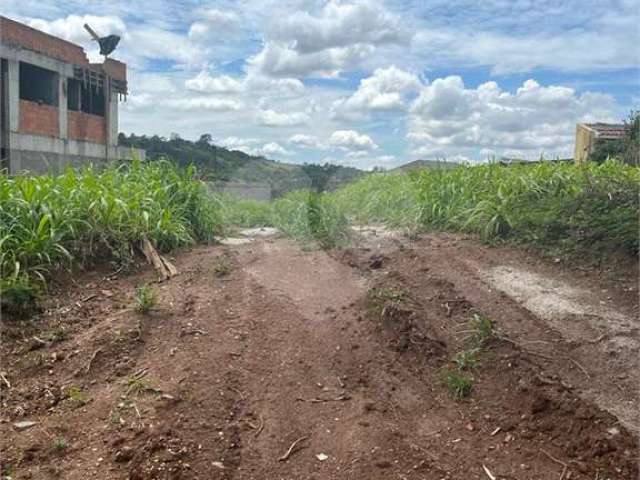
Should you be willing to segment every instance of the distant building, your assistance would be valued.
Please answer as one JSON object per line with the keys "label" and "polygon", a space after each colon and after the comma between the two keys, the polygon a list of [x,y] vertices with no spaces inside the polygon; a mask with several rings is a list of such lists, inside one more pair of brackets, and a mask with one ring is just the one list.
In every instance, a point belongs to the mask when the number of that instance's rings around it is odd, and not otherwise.
{"label": "distant building", "polygon": [[454,168],[460,166],[460,163],[454,162],[448,162],[444,160],[416,160],[391,169],[390,172],[404,173],[411,171],[426,169],[449,169]]}
{"label": "distant building", "polygon": [[614,140],[620,140],[625,136],[627,128],[624,124],[590,123],[592,124],[583,123],[585,124],[577,124],[575,146],[574,159],[576,163],[582,163],[587,161],[589,156],[595,149],[598,144]]}
{"label": "distant building", "polygon": [[210,182],[209,185],[211,190],[218,193],[225,193],[244,200],[249,200],[268,201],[272,199],[272,188],[270,184],[266,183],[244,182]]}
{"label": "distant building", "polygon": [[67,165],[75,166],[88,163],[100,164],[131,156],[131,149],[118,148],[118,101],[127,95],[126,64],[107,57],[103,63],[90,63],[82,47],[4,17],[0,16],[0,169],[6,169],[12,174],[27,170],[35,172],[60,171]]}

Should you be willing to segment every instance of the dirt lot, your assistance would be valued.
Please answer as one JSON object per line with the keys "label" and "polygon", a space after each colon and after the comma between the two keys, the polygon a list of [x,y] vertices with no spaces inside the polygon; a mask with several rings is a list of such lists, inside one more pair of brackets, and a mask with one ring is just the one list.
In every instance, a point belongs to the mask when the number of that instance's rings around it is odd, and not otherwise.
{"label": "dirt lot", "polygon": [[[638,479],[638,399],[640,338],[636,265],[604,269],[570,267],[507,247],[491,248],[456,235],[432,234],[411,243],[371,229],[351,248],[328,252],[300,246],[286,239],[257,236],[256,241],[194,248],[173,259],[181,274],[157,285],[158,306],[147,316],[132,308],[136,285],[156,280],[154,272],[146,267],[127,275],[105,269],[76,276],[51,295],[41,316],[28,324],[3,323],[0,438],[4,478],[21,479],[461,479]],[[474,379],[470,395],[456,401],[442,380],[444,371],[454,371],[455,354],[473,349],[473,314],[493,320],[493,328],[464,374]]]}

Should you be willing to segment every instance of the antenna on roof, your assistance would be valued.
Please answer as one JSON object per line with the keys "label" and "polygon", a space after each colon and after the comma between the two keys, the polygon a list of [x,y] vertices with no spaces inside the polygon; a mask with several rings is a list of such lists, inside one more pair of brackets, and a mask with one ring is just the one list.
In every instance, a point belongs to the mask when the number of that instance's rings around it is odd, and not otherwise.
{"label": "antenna on roof", "polygon": [[93,39],[98,42],[100,49],[100,54],[106,57],[113,52],[120,41],[121,37],[117,35],[110,35],[103,37],[99,37],[97,33],[87,24],[84,24],[84,27],[89,33]]}

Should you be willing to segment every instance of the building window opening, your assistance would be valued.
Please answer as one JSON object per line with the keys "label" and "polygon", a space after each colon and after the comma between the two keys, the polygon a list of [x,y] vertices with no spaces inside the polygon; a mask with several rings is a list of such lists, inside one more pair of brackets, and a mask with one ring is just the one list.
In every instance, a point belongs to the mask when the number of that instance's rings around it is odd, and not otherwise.
{"label": "building window opening", "polygon": [[20,99],[58,107],[58,75],[54,72],[50,70],[44,69],[28,63],[20,62],[19,75],[19,93]]}
{"label": "building window opening", "polygon": [[73,79],[67,79],[67,109],[74,111],[80,111],[81,107],[81,82],[77,80]]}
{"label": "building window opening", "polygon": [[104,90],[94,85],[81,85],[81,110],[86,113],[101,116],[105,116],[105,99]]}

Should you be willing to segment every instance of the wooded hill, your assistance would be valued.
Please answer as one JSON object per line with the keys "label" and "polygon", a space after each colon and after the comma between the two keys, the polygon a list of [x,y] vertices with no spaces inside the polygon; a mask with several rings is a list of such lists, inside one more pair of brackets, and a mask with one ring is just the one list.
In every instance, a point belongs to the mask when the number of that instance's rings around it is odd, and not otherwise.
{"label": "wooded hill", "polygon": [[237,150],[232,150],[212,144],[211,135],[205,134],[196,142],[183,139],[176,135],[168,139],[156,135],[149,137],[144,135],[140,136],[133,134],[127,136],[122,133],[118,136],[120,146],[139,148],[146,150],[148,159],[168,158],[182,165],[194,164],[199,170],[205,180],[219,182],[227,181],[253,183],[271,183],[273,195],[278,196],[290,191],[302,188],[311,188],[318,191],[331,190],[353,181],[362,176],[364,172],[355,168],[329,164],[320,165],[314,164],[295,164],[279,162],[260,156],[253,156]]}

